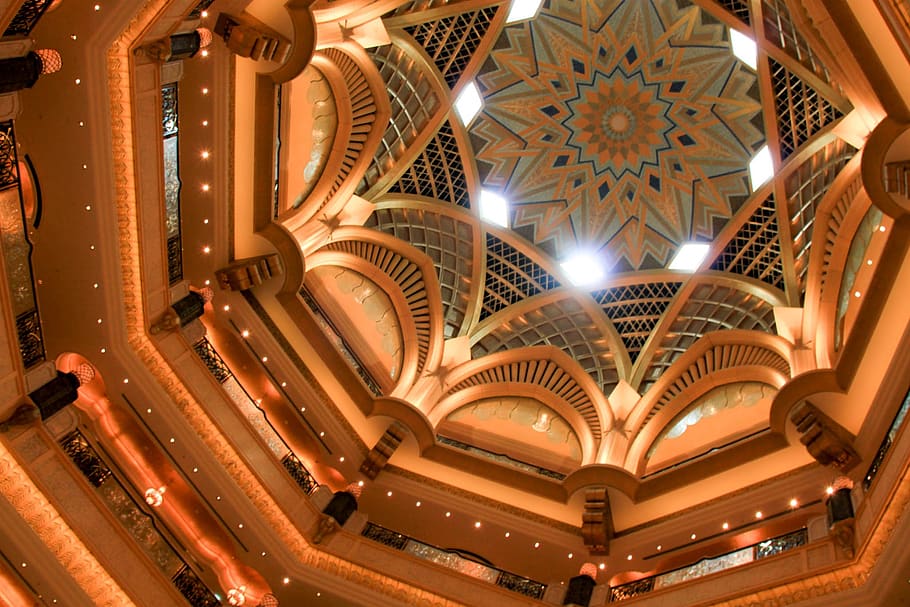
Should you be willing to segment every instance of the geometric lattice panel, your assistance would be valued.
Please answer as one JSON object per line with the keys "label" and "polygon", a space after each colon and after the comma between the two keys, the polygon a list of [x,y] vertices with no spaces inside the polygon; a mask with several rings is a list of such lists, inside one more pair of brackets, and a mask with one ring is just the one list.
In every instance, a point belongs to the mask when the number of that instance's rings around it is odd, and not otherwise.
{"label": "geometric lattice panel", "polygon": [[487,7],[474,11],[441,18],[435,21],[426,22],[404,28],[427,53],[442,75],[450,88],[454,88],[489,28],[490,23],[499,7]]}
{"label": "geometric lattice panel", "polygon": [[747,25],[751,24],[750,12],[747,0],[716,0],[716,2]]}
{"label": "geometric lattice panel", "polygon": [[467,182],[457,143],[450,123],[446,121],[441,126],[436,135],[429,141],[424,149],[414,160],[401,176],[397,182],[390,187],[389,192],[403,193],[423,196],[444,202],[448,202],[466,208],[470,207]]}
{"label": "geometric lattice panel", "polygon": [[566,299],[548,304],[505,322],[474,345],[471,356],[475,360],[489,353],[536,345],[550,345],[560,348],[584,369],[606,393],[610,393],[618,381],[618,377],[610,350],[607,345],[606,336],[599,331],[590,316],[575,299]]}
{"label": "geometric lattice panel", "polygon": [[458,336],[464,322],[470,291],[470,278],[473,273],[473,232],[470,225],[448,216],[423,210],[395,208],[376,209],[364,226],[390,234],[422,251],[432,260],[440,283],[446,338]]}
{"label": "geometric lattice panel", "polygon": [[825,146],[808,159],[786,179],[785,183],[790,229],[793,240],[794,267],[799,286],[801,297],[805,295],[808,264],[813,236],[813,229],[818,206],[836,177],[855,154],[855,148],[838,138]]}
{"label": "geometric lattice panel", "polygon": [[766,38],[811,70],[825,82],[832,84],[829,72],[818,56],[814,54],[808,42],[794,23],[785,0],[762,0],[762,11],[764,15],[764,26]]}
{"label": "geometric lattice panel", "polygon": [[629,354],[632,363],[634,364],[640,352],[681,285],[681,282],[659,282],[615,287],[595,292],[591,294],[613,323]]}
{"label": "geometric lattice panel", "polygon": [[713,331],[732,329],[754,330],[776,335],[773,307],[770,303],[754,295],[741,290],[707,282],[697,285],[678,315],[670,325],[668,331],[649,366],[638,390],[643,393],[690,347],[702,336]]}
{"label": "geometric lattice panel", "polygon": [[752,277],[784,290],[783,268],[781,260],[781,251],[773,196],[769,196],[758,208],[727,245],[711,267],[713,269]]}
{"label": "geometric lattice panel", "polygon": [[368,53],[378,69],[387,91],[391,112],[388,126],[380,144],[375,152],[373,161],[358,186],[357,193],[362,194],[375,184],[397,161],[422,131],[441,103],[429,77],[421,69],[421,65],[413,60],[402,48],[392,44],[370,49]]}
{"label": "geometric lattice panel", "polygon": [[814,89],[781,64],[769,58],[772,85],[776,110],[782,161],[788,157],[825,126],[841,118],[844,114]]}
{"label": "geometric lattice panel", "polygon": [[486,238],[487,261],[484,296],[480,316],[480,321],[512,304],[533,296],[559,287],[560,283],[545,270],[517,249],[488,232]]}

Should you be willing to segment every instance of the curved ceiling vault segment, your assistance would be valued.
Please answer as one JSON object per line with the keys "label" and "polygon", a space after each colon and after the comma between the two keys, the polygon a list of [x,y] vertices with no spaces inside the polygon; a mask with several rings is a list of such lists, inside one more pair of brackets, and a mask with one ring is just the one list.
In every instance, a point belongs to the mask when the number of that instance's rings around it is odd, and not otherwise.
{"label": "curved ceiling vault segment", "polygon": [[401,293],[396,297],[394,293],[388,293],[393,302],[405,302],[406,306],[396,310],[400,320],[412,323],[417,337],[417,368],[402,370],[402,377],[415,377],[422,373],[433,373],[441,363],[444,345],[443,334],[442,305],[439,286],[432,262],[427,256],[397,239],[382,233],[358,227],[346,227],[336,230],[332,235],[332,239],[316,252],[342,253],[362,259],[395,284]]}
{"label": "curved ceiling vault segment", "polygon": [[[553,346],[536,346],[512,349],[467,362],[449,371],[443,380],[444,399],[463,390],[476,386],[487,386],[501,384],[513,386],[528,385],[550,392],[580,414],[590,430],[579,434],[580,439],[585,435],[593,436],[594,444],[582,444],[584,453],[595,453],[588,448],[597,448],[605,433],[613,427],[614,415],[607,398],[590,376],[584,373],[567,354]],[[436,422],[444,418],[444,414],[430,412]]]}
{"label": "curved ceiling vault segment", "polygon": [[626,460],[629,469],[638,470],[649,447],[675,416],[696,398],[715,386],[747,379],[758,381],[780,388],[790,378],[792,345],[781,337],[740,330],[714,332],[700,339],[667,370],[635,407],[624,428],[632,439]]}
{"label": "curved ceiling vault segment", "polygon": [[[293,233],[318,215],[328,219],[340,213],[372,161],[372,155],[380,144],[391,111],[382,80],[362,47],[353,43],[342,47],[325,49],[314,54],[310,64],[326,78],[336,102],[334,106],[337,113],[337,131],[334,135],[334,141],[322,172],[306,199],[294,208],[283,212],[281,219]],[[288,191],[285,198],[292,199],[297,193]]]}
{"label": "curved ceiling vault segment", "polygon": [[483,267],[476,261],[482,258],[482,233],[480,225],[476,218],[464,210],[454,206],[442,205],[408,194],[388,194],[379,202],[374,204],[374,211],[366,221],[365,226],[396,238],[425,254],[433,263],[441,289],[445,338],[451,338],[466,335],[471,326],[469,321],[474,316],[477,294],[483,282]]}

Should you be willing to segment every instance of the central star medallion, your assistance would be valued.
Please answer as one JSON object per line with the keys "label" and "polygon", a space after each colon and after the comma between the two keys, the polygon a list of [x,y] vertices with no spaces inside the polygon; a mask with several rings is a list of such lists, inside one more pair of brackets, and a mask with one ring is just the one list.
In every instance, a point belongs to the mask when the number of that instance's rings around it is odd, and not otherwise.
{"label": "central star medallion", "polygon": [[597,175],[609,170],[617,179],[625,172],[640,175],[644,165],[658,166],[660,152],[670,148],[669,135],[676,126],[667,116],[672,105],[660,97],[660,85],[646,83],[640,70],[628,76],[619,68],[609,76],[597,70],[590,83],[579,83],[576,97],[566,101],[571,114],[562,121],[571,134],[567,143],[579,151],[579,162],[591,162]]}

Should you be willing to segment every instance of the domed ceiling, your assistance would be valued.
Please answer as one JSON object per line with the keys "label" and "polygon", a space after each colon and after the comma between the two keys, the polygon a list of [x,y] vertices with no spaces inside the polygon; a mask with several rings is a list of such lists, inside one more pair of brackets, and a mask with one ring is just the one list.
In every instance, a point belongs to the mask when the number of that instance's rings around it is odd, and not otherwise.
{"label": "domed ceiling", "polygon": [[693,6],[679,8],[676,2],[550,2],[533,21],[505,28],[478,78],[485,97],[484,113],[469,129],[483,186],[503,190],[514,207],[513,229],[555,257],[564,257],[577,248],[599,250],[614,271],[665,267],[676,249],[687,240],[711,240],[750,196],[746,165],[764,141],[756,73],[732,56],[726,27]]}
{"label": "domed ceiling", "polygon": [[[508,3],[412,2],[382,17],[391,43],[368,48],[361,60],[354,51],[321,50],[305,73],[290,86],[290,96],[325,97],[325,85],[344,77],[359,91],[332,144],[316,125],[308,143],[326,171],[306,192],[285,191],[280,215],[301,244],[307,264],[347,265],[377,284],[398,283],[401,292],[390,296],[402,326],[413,328],[404,342],[406,363],[394,388],[372,387],[374,397],[393,396],[424,412],[438,433],[453,412],[485,399],[526,398],[551,411],[579,440],[582,464],[609,463],[641,475],[657,445],[702,396],[719,386],[759,385],[769,400],[794,375],[792,327],[779,328],[775,309],[801,308],[808,293],[824,288],[811,245],[815,218],[830,216],[832,183],[859,177],[855,149],[835,132],[852,107],[798,31],[784,1],[768,0],[756,16],[743,1],[545,1],[535,18],[507,24]],[[578,250],[591,251],[607,271],[605,277],[584,288],[574,286],[561,263]],[[746,441],[769,427],[767,406],[728,414],[743,426],[724,435]],[[485,188],[509,200],[508,227],[493,225],[480,216],[480,194]],[[669,270],[668,265],[683,243],[707,243],[708,254],[695,272]],[[482,96],[482,110],[465,126],[452,103],[473,82]],[[776,172],[767,184],[751,184],[749,164],[767,144]],[[757,41],[756,68],[732,53],[732,29]],[[712,432],[698,431],[704,442],[662,457],[669,462],[710,452]],[[358,156],[368,129],[366,115],[377,122],[376,150],[366,159]],[[356,175],[355,197],[340,194],[335,168]],[[318,305],[339,326],[352,326],[342,307],[323,300]],[[332,147],[349,135],[348,160],[332,161]],[[463,427],[456,444],[477,436],[477,446],[496,451],[492,443]],[[310,122],[319,125],[325,106],[311,108]],[[379,98],[374,107],[364,100],[369,86]],[[309,155],[288,170],[302,172]],[[439,384],[431,390],[421,378],[430,376]],[[806,330],[835,333],[834,325]]]}

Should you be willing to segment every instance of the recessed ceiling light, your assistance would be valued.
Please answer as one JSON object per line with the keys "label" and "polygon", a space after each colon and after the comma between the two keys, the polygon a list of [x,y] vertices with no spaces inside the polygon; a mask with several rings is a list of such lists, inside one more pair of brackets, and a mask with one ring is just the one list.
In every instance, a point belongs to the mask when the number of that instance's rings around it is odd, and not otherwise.
{"label": "recessed ceiling light", "polygon": [[474,527],[479,529],[481,526],[482,525],[480,521],[476,521],[474,524]]}
{"label": "recessed ceiling light", "polygon": [[759,519],[763,518],[763,514],[762,511],[756,511],[755,514],[755,518],[758,519]]}
{"label": "recessed ceiling light", "polygon": [[480,216],[484,220],[504,228],[509,228],[509,223],[508,215],[509,207],[507,200],[498,194],[485,189],[480,192]]}
{"label": "recessed ceiling light", "polygon": [[706,243],[689,242],[683,244],[668,266],[670,270],[675,270],[691,272],[696,271],[704,260],[710,249],[710,245]]}
{"label": "recessed ceiling light", "polygon": [[728,522],[724,522],[722,525],[722,529],[726,530],[729,529],[729,524]]}
{"label": "recessed ceiling light", "polygon": [[513,23],[518,21],[532,18],[536,16],[542,3],[542,0],[512,0],[509,12],[506,19],[506,23]]}
{"label": "recessed ceiling light", "polygon": [[504,538],[509,538],[510,536],[510,532],[505,532],[504,536],[506,537]]}
{"label": "recessed ceiling light", "polygon": [[627,560],[631,561],[633,557],[632,554],[628,554],[627,556]]}
{"label": "recessed ceiling light", "polygon": [[698,536],[694,533],[692,533],[690,537],[691,540],[695,540],[697,537]]}
{"label": "recessed ceiling light", "polygon": [[754,191],[769,180],[773,175],[773,161],[769,147],[765,144],[749,163],[749,170],[752,190]]}
{"label": "recessed ceiling light", "polygon": [[534,545],[534,549],[539,548],[540,544],[539,542],[535,542]]}
{"label": "recessed ceiling light", "polygon": [[732,52],[738,59],[747,65],[753,70],[757,70],[757,46],[754,40],[737,30],[730,28],[730,37]]}
{"label": "recessed ceiling light", "polygon": [[455,107],[460,119],[466,127],[479,112],[483,106],[483,102],[478,89],[474,82],[469,82],[456,98]]}
{"label": "recessed ceiling light", "polygon": [[417,507],[421,507],[421,501],[416,501],[415,506]]}
{"label": "recessed ceiling light", "polygon": [[448,512],[445,513],[445,517],[451,517],[451,512],[446,511]]}
{"label": "recessed ceiling light", "polygon": [[600,282],[605,276],[604,271],[598,258],[592,254],[583,252],[577,252],[561,264],[569,279],[576,286],[588,286]]}
{"label": "recessed ceiling light", "polygon": [[598,566],[600,570],[604,570],[606,567],[605,563],[600,563]]}
{"label": "recessed ceiling light", "polygon": [[790,507],[795,509],[799,506],[799,502],[796,498],[792,498],[789,503]]}

